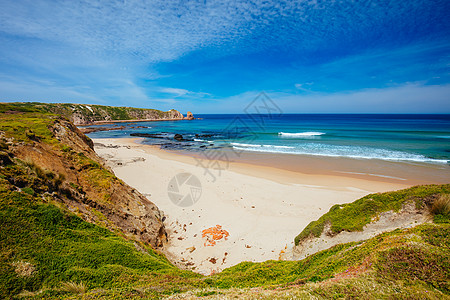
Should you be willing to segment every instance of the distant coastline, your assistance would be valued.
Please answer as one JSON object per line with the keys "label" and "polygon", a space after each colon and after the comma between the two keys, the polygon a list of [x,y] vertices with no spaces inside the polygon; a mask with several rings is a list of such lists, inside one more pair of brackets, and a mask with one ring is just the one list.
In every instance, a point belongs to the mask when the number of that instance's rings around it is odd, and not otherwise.
{"label": "distant coastline", "polygon": [[65,103],[50,103],[28,102],[15,102],[13,103],[4,103],[4,111],[13,111],[17,109],[24,110],[30,112],[50,113],[63,116],[70,120],[75,125],[80,126],[126,122],[146,122],[166,120],[191,120],[195,118],[189,110],[185,116],[177,110],[173,109],[164,112],[160,110],[145,108],[121,107],[100,105]]}
{"label": "distant coastline", "polygon": [[147,122],[166,121],[175,121],[190,120],[194,120],[197,118],[188,119],[184,117],[185,118],[177,118],[159,119],[155,119],[157,118],[151,119],[139,119],[119,120],[115,120],[95,121],[91,124],[90,125],[112,124],[117,123],[128,123],[143,122]]}

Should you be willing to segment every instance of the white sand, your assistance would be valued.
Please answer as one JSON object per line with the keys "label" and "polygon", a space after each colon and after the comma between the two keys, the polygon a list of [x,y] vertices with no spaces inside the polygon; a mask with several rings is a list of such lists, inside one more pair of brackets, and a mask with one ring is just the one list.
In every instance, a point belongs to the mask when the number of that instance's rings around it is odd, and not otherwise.
{"label": "white sand", "polygon": [[[365,180],[342,176],[318,175],[307,175],[268,167],[254,166],[241,163],[232,163],[228,169],[221,172],[215,181],[199,166],[194,158],[165,152],[150,146],[135,144],[133,139],[97,139],[93,141],[109,147],[96,146],[96,152],[107,161],[117,176],[146,196],[159,207],[166,217],[165,223],[169,236],[169,242],[165,247],[164,251],[170,260],[179,266],[204,274],[210,274],[245,261],[257,262],[279,258],[280,252],[286,248],[292,248],[294,239],[308,223],[320,217],[334,204],[351,202],[369,193],[407,188],[406,184]],[[200,180],[202,187],[201,197],[194,205],[183,208],[172,203],[168,196],[168,184],[173,177],[184,172],[192,173]],[[205,246],[201,231],[219,224],[229,233],[228,239],[219,240],[215,246]],[[190,192],[186,189],[180,192]],[[119,147],[109,148],[114,145]]]}

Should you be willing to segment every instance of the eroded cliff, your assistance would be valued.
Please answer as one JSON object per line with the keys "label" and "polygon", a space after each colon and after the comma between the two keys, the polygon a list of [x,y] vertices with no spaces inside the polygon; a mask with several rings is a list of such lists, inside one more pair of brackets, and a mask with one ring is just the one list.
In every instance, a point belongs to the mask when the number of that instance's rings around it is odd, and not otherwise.
{"label": "eroded cliff", "polygon": [[131,238],[150,244],[154,247],[160,247],[166,240],[166,234],[158,208],[144,196],[117,178],[94,151],[92,141],[78,130],[76,126],[64,117],[40,112],[13,110],[3,105],[0,123],[0,132],[2,143],[2,174],[16,189],[29,189],[32,193],[41,195],[43,198],[60,203],[87,221],[98,224]]}

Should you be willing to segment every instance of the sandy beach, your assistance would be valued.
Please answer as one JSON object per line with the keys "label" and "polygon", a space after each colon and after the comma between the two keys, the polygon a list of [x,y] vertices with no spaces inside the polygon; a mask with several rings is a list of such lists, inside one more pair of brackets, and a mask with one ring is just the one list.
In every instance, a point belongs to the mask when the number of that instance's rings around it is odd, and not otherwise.
{"label": "sandy beach", "polygon": [[[139,139],[123,139],[95,139],[95,150],[113,170],[117,176],[146,196],[162,210],[165,218],[164,222],[169,235],[169,241],[164,250],[169,259],[180,267],[204,274],[210,274],[244,261],[254,261],[277,260],[284,251],[293,247],[293,239],[308,223],[318,218],[334,204],[351,202],[369,193],[401,189],[413,185],[411,181],[380,177],[356,178],[345,173],[327,174],[308,174],[260,165],[238,162],[231,162],[226,170],[220,170],[213,178],[196,158],[167,152],[151,146],[139,144]],[[202,187],[198,200],[190,206],[182,207],[171,201],[168,193],[169,183],[179,173],[188,173],[197,177]],[[190,190],[185,187],[180,193],[188,194]]]}

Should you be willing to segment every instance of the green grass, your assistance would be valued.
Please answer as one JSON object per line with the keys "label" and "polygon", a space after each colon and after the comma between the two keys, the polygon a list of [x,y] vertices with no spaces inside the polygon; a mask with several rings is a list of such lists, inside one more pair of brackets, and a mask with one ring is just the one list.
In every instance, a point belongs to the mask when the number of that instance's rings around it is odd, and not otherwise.
{"label": "green grass", "polygon": [[36,142],[44,142],[48,144],[57,144],[58,142],[49,129],[49,128],[58,117],[51,114],[33,113],[3,114],[0,115],[0,131],[4,132],[6,136],[10,138],[13,137],[19,142],[25,142],[29,143]]}
{"label": "green grass", "polygon": [[[146,255],[136,249],[133,241],[126,240],[105,229],[86,222],[72,213],[61,209],[51,203],[44,203],[41,198],[34,197],[27,193],[10,190],[10,184],[5,179],[1,179],[0,206],[0,238],[2,242],[0,246],[0,298],[6,298],[24,291],[37,291],[44,288],[51,289],[41,296],[48,297],[64,292],[57,290],[63,282],[82,282],[88,290],[99,288],[110,289],[128,287],[141,284],[145,282],[158,285],[162,292],[171,292],[181,286],[186,285],[190,278],[198,279],[199,275],[179,270],[168,262],[166,258],[145,245],[139,246],[146,250]],[[32,276],[21,276],[16,270],[15,264],[20,261],[31,265],[35,270]],[[174,281],[168,279],[176,277]]]}
{"label": "green grass", "polygon": [[[364,226],[369,223],[382,212],[389,211],[399,211],[407,201],[414,201],[417,207],[422,207],[432,201],[435,195],[446,195],[450,194],[450,184],[444,185],[432,185],[418,186],[394,192],[371,194],[364,197],[351,203],[339,205],[335,205],[325,214],[317,220],[310,223],[295,239],[296,246],[303,240],[311,236],[318,237],[322,234],[326,223],[330,223],[332,233],[338,233],[342,231],[362,231]],[[448,219],[448,210],[446,215]]]}
{"label": "green grass", "polygon": [[37,112],[41,111],[36,107],[42,104],[41,103],[35,102],[24,102],[22,103],[0,103],[0,113],[2,114],[14,112]]}
{"label": "green grass", "polygon": [[412,289],[416,286],[421,286],[417,290],[423,292],[433,290],[437,293],[450,294],[449,286],[450,272],[450,226],[446,224],[438,225],[426,224],[405,230],[398,230],[380,235],[364,242],[339,245],[327,250],[315,254],[301,261],[269,261],[261,263],[253,263],[247,262],[241,263],[205,280],[211,287],[228,288],[253,288],[257,287],[276,288],[288,287],[294,284],[303,286],[310,282],[317,282],[332,278],[342,274],[344,278],[349,274],[370,274],[371,278],[388,282],[394,280],[401,282],[406,287]]}

